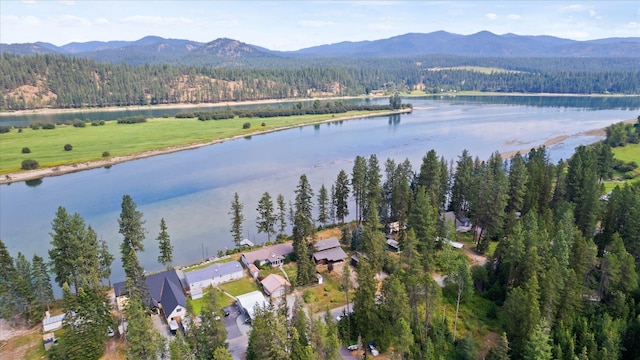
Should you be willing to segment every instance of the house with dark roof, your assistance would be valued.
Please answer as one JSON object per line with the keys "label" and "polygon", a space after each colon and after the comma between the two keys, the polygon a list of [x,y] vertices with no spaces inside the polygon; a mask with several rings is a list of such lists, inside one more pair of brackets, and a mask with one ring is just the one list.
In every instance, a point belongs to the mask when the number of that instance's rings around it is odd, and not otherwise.
{"label": "house with dark roof", "polygon": [[317,265],[318,264],[326,264],[340,262],[345,260],[348,256],[341,247],[339,242],[336,237],[332,237],[324,240],[320,240],[315,243],[314,247],[316,251],[313,253],[313,257]]}
{"label": "house with dark roof", "polygon": [[161,291],[160,306],[168,323],[173,321],[180,322],[186,313],[186,299],[182,290],[182,288],[171,281],[167,278],[165,278]]}
{"label": "house with dark roof", "polygon": [[273,267],[284,265],[285,257],[293,252],[293,247],[291,243],[283,243],[269,246],[242,254],[241,260],[246,267],[258,261],[260,266],[267,264]]}
{"label": "house with dark roof", "polygon": [[[186,298],[182,289],[180,280],[175,270],[170,270],[148,275],[145,277],[149,297],[146,301],[148,307],[152,310],[163,310],[168,321],[181,318],[184,313],[186,305]],[[126,286],[125,282],[118,282],[113,285],[117,303],[120,309],[125,304],[129,294],[126,290]]]}
{"label": "house with dark roof", "polygon": [[232,262],[215,263],[207,267],[189,272],[185,272],[185,279],[186,283],[189,288],[189,293],[192,299],[202,298],[204,290],[208,287],[242,278],[245,274],[242,265],[237,261],[230,261]]}
{"label": "house with dark roof", "polygon": [[441,218],[445,225],[448,223],[453,223],[457,232],[466,232],[470,230],[472,225],[470,219],[465,216],[457,216],[452,210],[447,212],[441,213]]}

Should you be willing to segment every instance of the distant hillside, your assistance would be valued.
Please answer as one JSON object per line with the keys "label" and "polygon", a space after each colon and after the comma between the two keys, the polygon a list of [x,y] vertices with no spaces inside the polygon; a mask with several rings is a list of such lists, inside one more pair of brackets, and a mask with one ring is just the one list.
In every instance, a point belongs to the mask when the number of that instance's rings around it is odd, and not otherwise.
{"label": "distant hillside", "polygon": [[617,38],[586,41],[577,41],[547,36],[523,36],[512,34],[498,35],[485,31],[469,35],[458,35],[440,31],[426,34],[411,33],[390,38],[372,41],[348,42],[319,46],[298,50],[294,54],[319,57],[377,57],[431,55],[438,54],[485,57],[640,57],[640,38]]}
{"label": "distant hillside", "polygon": [[42,42],[26,44],[0,44],[0,53],[6,52],[21,55],[50,54],[64,54],[89,58],[102,62],[139,64],[146,63],[167,63],[189,65],[243,66],[243,60],[262,59],[336,58],[363,58],[410,57],[440,55],[479,57],[531,58],[536,57],[582,57],[605,58],[623,57],[632,58],[640,57],[640,38],[614,38],[585,41],[578,41],[548,36],[524,36],[513,34],[498,35],[485,31],[469,35],[461,35],[440,31],[429,33],[411,33],[380,40],[352,42],[348,41],[306,48],[295,51],[274,51],[232,39],[220,38],[207,43],[178,39],[167,39],[155,36],[148,36],[136,41],[122,41],[71,43],[58,47],[52,44]]}

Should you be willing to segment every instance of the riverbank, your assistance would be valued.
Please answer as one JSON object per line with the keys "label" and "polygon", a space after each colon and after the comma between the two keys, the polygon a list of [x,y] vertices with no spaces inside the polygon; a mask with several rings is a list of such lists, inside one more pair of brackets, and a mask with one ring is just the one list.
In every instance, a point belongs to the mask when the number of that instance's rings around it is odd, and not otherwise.
{"label": "riverbank", "polygon": [[100,160],[90,161],[80,161],[75,163],[16,172],[5,174],[0,177],[0,184],[11,184],[9,183],[40,179],[46,177],[57,176],[87,170],[115,165],[121,163],[180,151],[189,150],[237,139],[280,131],[293,128],[330,122],[345,121],[356,119],[393,115],[411,112],[411,108],[392,111],[386,111],[348,116],[334,117],[318,121],[313,121],[298,123],[290,125],[255,131],[209,141],[179,145],[144,151],[133,154],[121,156],[114,156]]}
{"label": "riverbank", "polygon": [[268,99],[262,100],[252,100],[233,102],[203,103],[187,103],[127,106],[96,107],[78,108],[69,108],[65,109],[57,108],[47,108],[24,110],[19,110],[7,112],[0,112],[0,117],[5,116],[36,115],[75,113],[102,112],[129,111],[175,109],[190,109],[235,106],[252,105],[267,105],[291,102],[299,101],[304,102],[318,100],[323,101],[332,100],[369,99],[389,97],[386,95],[363,95],[359,96],[333,97],[307,98]]}

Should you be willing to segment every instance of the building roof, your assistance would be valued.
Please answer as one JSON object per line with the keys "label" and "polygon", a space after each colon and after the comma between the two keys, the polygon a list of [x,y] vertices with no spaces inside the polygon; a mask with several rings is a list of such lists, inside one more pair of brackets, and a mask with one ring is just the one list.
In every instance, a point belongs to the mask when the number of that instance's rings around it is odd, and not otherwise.
{"label": "building roof", "polygon": [[397,249],[399,249],[399,245],[398,241],[397,241],[393,239],[387,239],[387,241],[386,241],[388,245]]}
{"label": "building roof", "polygon": [[61,314],[49,317],[45,317],[42,322],[44,326],[56,323],[57,322],[63,321],[66,316],[66,314],[64,313],[62,314]]}
{"label": "building roof", "polygon": [[314,243],[314,247],[317,253],[318,252],[332,248],[339,247],[340,247],[340,243],[336,237],[332,237],[324,240],[320,240]]}
{"label": "building roof", "polygon": [[268,303],[262,292],[256,290],[252,292],[237,296],[237,299],[240,304],[247,312],[250,318],[253,319],[254,315],[254,310],[256,306],[265,307]]}
{"label": "building roof", "polygon": [[276,274],[270,274],[261,281],[263,288],[270,294],[274,293],[279,288],[282,286],[292,286],[285,278],[280,275]]}
{"label": "building roof", "polygon": [[[169,270],[145,276],[146,278],[146,282],[149,292],[150,298],[148,304],[151,306],[157,306],[157,303],[161,301],[165,279],[169,280],[172,283],[178,288],[181,288],[181,283],[175,270]],[[127,294],[125,286],[125,282],[118,282],[113,285],[116,298]]]}
{"label": "building roof", "polygon": [[183,293],[181,288],[179,287],[167,278],[165,278],[162,289],[162,293],[161,295],[160,302],[166,317],[168,315],[176,309],[178,305],[184,307],[186,306],[186,298]]}
{"label": "building roof", "polygon": [[240,271],[243,271],[241,264],[237,261],[233,261],[229,262],[221,263],[216,263],[204,268],[188,272],[185,272],[185,277],[187,284],[191,284],[202,281],[206,280],[210,280],[217,277],[220,277]]}
{"label": "building roof", "polygon": [[291,243],[283,243],[281,244],[277,244],[262,248],[251,252],[243,253],[243,255],[248,263],[251,264],[257,260],[262,261],[274,261],[287,255],[293,252],[293,247]]}
{"label": "building roof", "polygon": [[331,248],[321,251],[316,251],[313,255],[315,261],[326,260],[330,262],[334,262],[343,260],[347,258],[347,255],[341,247],[334,247],[336,248]]}
{"label": "building roof", "polygon": [[242,239],[239,244],[243,246],[253,247],[255,244],[248,239]]}

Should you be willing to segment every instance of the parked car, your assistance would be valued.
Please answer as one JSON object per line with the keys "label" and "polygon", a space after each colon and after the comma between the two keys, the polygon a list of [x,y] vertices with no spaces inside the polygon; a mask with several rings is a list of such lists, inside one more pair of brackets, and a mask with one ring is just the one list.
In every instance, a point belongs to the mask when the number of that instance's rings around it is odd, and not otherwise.
{"label": "parked car", "polygon": [[352,345],[351,345],[347,347],[347,350],[351,351],[355,351],[359,349],[359,346],[356,344]]}
{"label": "parked car", "polygon": [[374,356],[374,357],[379,355],[379,352],[375,347],[373,342],[369,342],[369,344],[368,345],[372,356]]}

